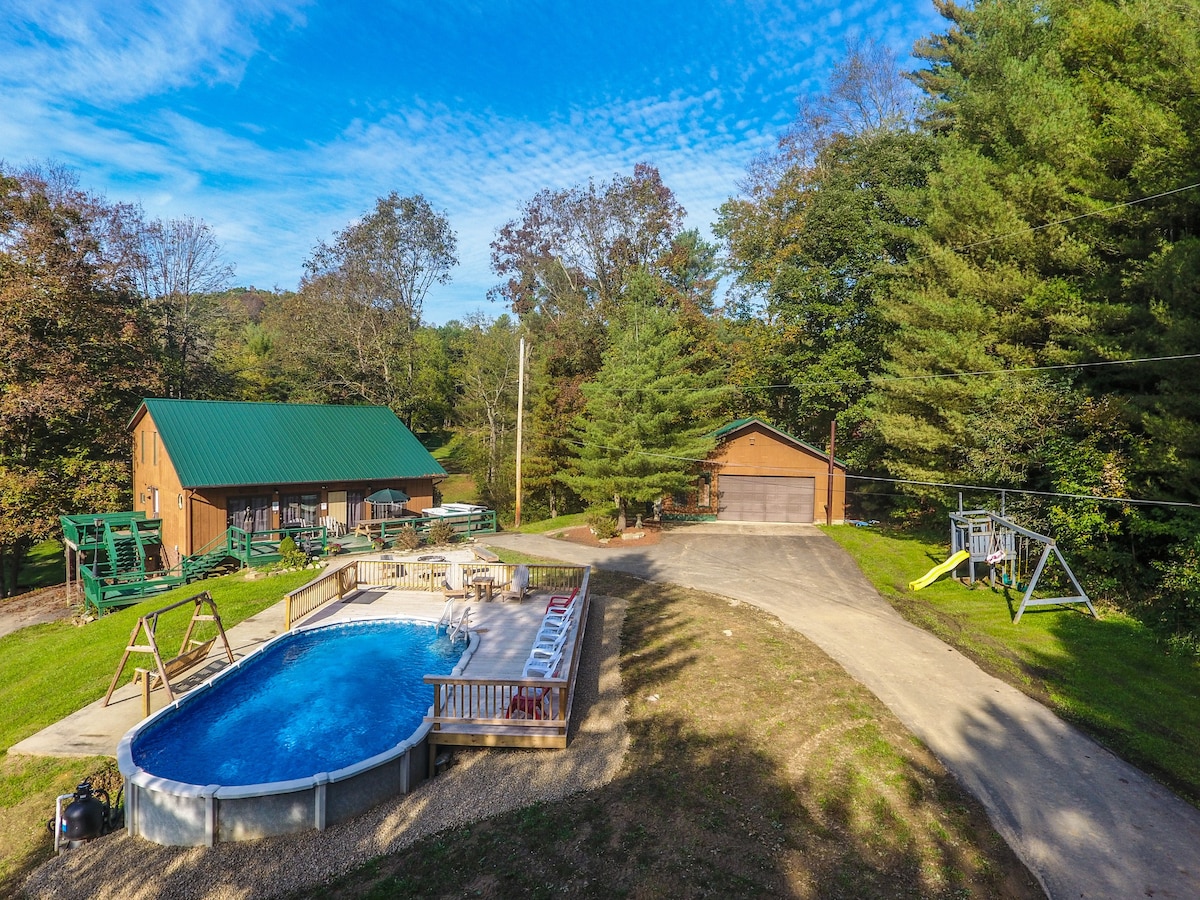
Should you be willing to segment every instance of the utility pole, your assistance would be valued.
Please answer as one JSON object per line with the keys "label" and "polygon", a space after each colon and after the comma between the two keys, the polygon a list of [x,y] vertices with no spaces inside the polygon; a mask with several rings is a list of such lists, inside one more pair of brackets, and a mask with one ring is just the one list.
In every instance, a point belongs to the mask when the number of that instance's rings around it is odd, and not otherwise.
{"label": "utility pole", "polygon": [[829,460],[827,480],[827,489],[826,522],[827,526],[832,524],[832,517],[834,493],[834,480],[835,464],[834,459],[836,427],[836,419],[831,420],[829,447]]}
{"label": "utility pole", "polygon": [[522,456],[523,414],[524,380],[525,352],[525,338],[521,336],[519,346],[518,401],[516,432],[516,460],[515,505],[514,528],[519,528],[521,524],[522,478]]}

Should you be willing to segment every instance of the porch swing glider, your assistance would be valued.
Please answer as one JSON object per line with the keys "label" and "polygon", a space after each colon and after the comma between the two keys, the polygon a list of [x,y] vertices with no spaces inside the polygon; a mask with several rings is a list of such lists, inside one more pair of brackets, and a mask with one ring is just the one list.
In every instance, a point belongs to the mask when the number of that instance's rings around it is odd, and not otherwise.
{"label": "porch swing glider", "polygon": [[[1027,607],[1083,603],[1094,617],[1099,618],[1095,609],[1058,547],[1055,539],[1024,528],[1002,516],[986,510],[960,510],[956,513],[950,513],[952,553],[967,552],[968,573],[971,583],[975,581],[975,567],[978,562],[988,565],[991,585],[995,588],[997,580],[1007,588],[1024,591],[1013,621],[1018,623]],[[1075,595],[1047,598],[1036,598],[1034,592],[1052,554],[1057,559],[1075,591]],[[1037,560],[1030,572],[1030,564],[1036,554]]]}

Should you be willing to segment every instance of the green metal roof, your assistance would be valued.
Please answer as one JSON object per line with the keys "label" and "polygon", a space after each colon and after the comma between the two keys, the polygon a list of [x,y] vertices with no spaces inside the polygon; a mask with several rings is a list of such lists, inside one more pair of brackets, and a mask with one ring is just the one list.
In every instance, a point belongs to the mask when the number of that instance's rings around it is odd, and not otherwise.
{"label": "green metal roof", "polygon": [[151,399],[145,399],[131,421],[131,427],[145,410],[153,419],[163,444],[184,488],[253,485],[308,484],[347,481],[377,481],[422,477],[441,477],[447,474],[404,424],[386,407]]}
{"label": "green metal roof", "polygon": [[[745,427],[752,424],[758,424],[779,435],[827,459],[827,452],[782,430],[758,417],[749,417],[736,420],[721,427],[712,432],[713,436],[720,440]],[[835,457],[834,464],[845,467],[845,463]]]}

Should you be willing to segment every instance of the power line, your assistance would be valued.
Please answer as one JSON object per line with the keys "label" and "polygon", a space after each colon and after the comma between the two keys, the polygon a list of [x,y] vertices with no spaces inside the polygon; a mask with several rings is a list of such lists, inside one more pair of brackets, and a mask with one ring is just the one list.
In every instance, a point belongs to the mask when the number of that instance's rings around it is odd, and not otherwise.
{"label": "power line", "polygon": [[1200,503],[1177,501],[1152,500],[1111,496],[1041,491],[1018,488],[987,486],[869,476],[862,476],[846,474],[845,478],[854,480],[936,487],[991,493],[1006,493],[1055,498],[1110,502],[1132,505],[1176,507],[1200,509]]}
{"label": "power line", "polygon": [[1200,359],[1200,353],[1129,359],[1023,367],[1000,369],[904,376],[878,375],[860,376],[854,379],[815,381],[804,381],[788,384],[744,385],[739,387],[744,390],[757,390],[831,386],[863,383],[869,381],[877,383],[884,382],[914,381],[1010,374],[1113,366],[1195,359]]}
{"label": "power line", "polygon": [[[1059,220],[1004,233],[962,245],[942,248],[951,252],[960,252],[1013,237],[1036,232],[1048,228],[1073,222],[1103,214],[1200,187],[1200,181],[1189,185],[1172,189],[1155,194],[1120,203],[1112,206]],[[930,258],[935,254],[930,253],[911,258],[908,263]]]}
{"label": "power line", "polygon": [[[937,487],[991,493],[1006,493],[1064,499],[1073,499],[1134,505],[1200,509],[1200,503],[1181,501],[1153,500],[1123,497],[1043,491],[1009,487],[989,486],[845,474],[845,478],[850,480]],[[648,457],[701,464],[711,462],[707,459],[695,458],[570,439],[562,441],[579,447],[613,451],[625,454],[636,454]],[[767,471],[783,475],[812,474],[809,470],[803,470],[790,466],[765,466],[753,464],[724,463],[722,469],[752,469],[759,473]]]}
{"label": "power line", "polygon": [[[1118,360],[1060,364],[920,375],[896,376],[882,374],[859,376],[852,379],[818,380],[776,384],[731,384],[718,387],[717,390],[742,391],[798,389],[809,387],[823,387],[860,384],[867,383],[916,381],[1002,375],[1118,366],[1160,362],[1200,359],[1200,353],[1192,353]],[[627,387],[614,389],[619,392],[642,391],[646,393],[665,392],[674,388]]]}

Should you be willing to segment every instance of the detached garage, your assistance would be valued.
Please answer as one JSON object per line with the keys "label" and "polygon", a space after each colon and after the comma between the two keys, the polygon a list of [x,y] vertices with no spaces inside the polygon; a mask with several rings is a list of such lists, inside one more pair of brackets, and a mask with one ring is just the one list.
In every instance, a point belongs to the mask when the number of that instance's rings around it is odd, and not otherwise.
{"label": "detached garage", "polygon": [[[667,518],[786,523],[825,522],[829,479],[829,455],[755,417],[733,422],[714,432],[719,443],[699,474],[695,491],[676,495],[663,506]],[[845,464],[834,460],[832,521],[845,521]]]}

